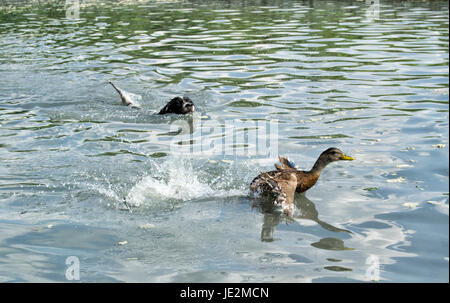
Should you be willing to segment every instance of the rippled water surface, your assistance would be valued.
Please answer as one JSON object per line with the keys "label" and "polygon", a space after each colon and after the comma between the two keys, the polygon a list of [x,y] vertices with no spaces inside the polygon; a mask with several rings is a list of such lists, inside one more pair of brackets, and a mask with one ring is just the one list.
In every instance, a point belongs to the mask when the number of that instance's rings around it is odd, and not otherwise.
{"label": "rippled water surface", "polygon": [[[34,2],[0,0],[0,281],[66,281],[66,257],[75,256],[80,260],[80,281],[181,282],[348,282],[378,280],[382,282],[449,282],[448,41],[448,1],[382,1],[377,8],[360,1],[260,1],[155,1],[81,2],[78,17],[64,1]],[[317,184],[304,195],[295,196],[296,213],[292,220],[255,206],[248,196],[248,185],[259,172],[272,169],[278,154],[289,156],[300,168],[309,169],[323,149],[334,146],[355,157],[356,161],[332,163],[323,172]],[[175,95],[185,95],[194,100],[196,112],[192,117],[158,116],[154,113]],[[277,135],[265,155],[248,152],[254,144],[248,140],[259,128]],[[123,107],[108,80],[131,93],[144,110]]]}

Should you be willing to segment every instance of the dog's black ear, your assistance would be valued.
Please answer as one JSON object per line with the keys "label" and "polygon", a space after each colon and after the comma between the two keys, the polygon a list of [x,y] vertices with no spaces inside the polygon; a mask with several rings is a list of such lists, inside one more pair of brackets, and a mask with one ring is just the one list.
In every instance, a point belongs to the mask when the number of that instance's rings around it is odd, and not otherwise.
{"label": "dog's black ear", "polygon": [[158,114],[164,114],[168,113],[169,105],[168,103],[167,105],[162,108]]}
{"label": "dog's black ear", "polygon": [[176,97],[172,99],[167,103],[167,105],[158,113],[160,114],[179,113],[180,109],[182,105],[182,101],[180,97]]}

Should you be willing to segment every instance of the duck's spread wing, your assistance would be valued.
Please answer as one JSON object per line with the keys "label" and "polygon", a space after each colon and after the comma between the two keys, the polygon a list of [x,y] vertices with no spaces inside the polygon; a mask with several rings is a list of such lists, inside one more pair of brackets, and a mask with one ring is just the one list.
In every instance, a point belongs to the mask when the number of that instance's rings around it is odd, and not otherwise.
{"label": "duck's spread wing", "polygon": [[284,169],[283,166],[284,165],[274,164],[275,168],[280,171]]}
{"label": "duck's spread wing", "polygon": [[265,173],[260,174],[257,178],[254,179],[250,186],[251,191],[256,192],[263,194],[274,194],[276,198],[274,203],[282,206],[283,210],[286,210],[287,214],[292,212],[290,210],[293,206],[294,197],[297,184],[297,178],[295,173],[291,171],[273,171]]}
{"label": "duck's spread wing", "polygon": [[295,164],[286,157],[284,157],[278,156],[280,164],[274,164],[275,168],[280,171],[283,170],[296,169],[296,168]]}
{"label": "duck's spread wing", "polygon": [[295,192],[297,184],[297,178],[295,173],[291,172],[283,172],[278,176],[277,181],[277,183],[280,189],[279,195],[277,199],[277,202],[282,203],[293,204]]}

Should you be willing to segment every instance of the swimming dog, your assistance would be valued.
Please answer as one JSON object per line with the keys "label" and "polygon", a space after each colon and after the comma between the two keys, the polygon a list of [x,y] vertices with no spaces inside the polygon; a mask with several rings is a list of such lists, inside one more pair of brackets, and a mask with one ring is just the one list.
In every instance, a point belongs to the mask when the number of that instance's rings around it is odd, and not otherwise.
{"label": "swimming dog", "polygon": [[[159,115],[166,114],[179,114],[183,115],[193,113],[195,109],[194,104],[190,98],[186,97],[177,96],[169,101],[158,113]],[[123,105],[128,106],[132,108],[141,109],[141,107],[132,100],[129,95],[115,85],[110,81],[109,82],[113,87],[119,94],[121,98]]]}

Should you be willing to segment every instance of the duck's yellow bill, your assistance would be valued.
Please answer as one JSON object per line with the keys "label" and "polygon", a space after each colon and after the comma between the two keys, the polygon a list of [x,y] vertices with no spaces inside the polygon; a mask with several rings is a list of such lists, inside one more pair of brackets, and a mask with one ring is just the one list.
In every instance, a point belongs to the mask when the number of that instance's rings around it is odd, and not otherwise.
{"label": "duck's yellow bill", "polygon": [[344,160],[355,160],[355,158],[345,155],[341,155],[343,156],[339,159]]}

